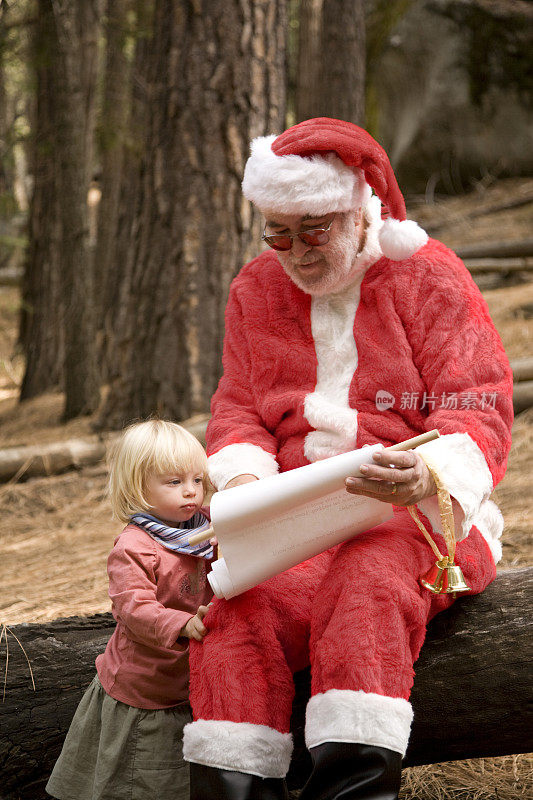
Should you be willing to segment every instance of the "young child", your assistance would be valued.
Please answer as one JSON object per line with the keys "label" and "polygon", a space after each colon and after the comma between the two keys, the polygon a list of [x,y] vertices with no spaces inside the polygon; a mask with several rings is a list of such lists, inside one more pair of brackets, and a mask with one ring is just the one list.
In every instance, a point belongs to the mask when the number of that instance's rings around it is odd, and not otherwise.
{"label": "young child", "polygon": [[182,729],[192,719],[188,702],[188,639],[202,640],[207,631],[202,621],[213,596],[205,576],[214,552],[210,543],[188,546],[188,536],[210,526],[208,510],[202,507],[207,483],[207,463],[204,449],[192,435],[176,424],[155,419],[127,427],[116,447],[111,462],[109,489],[114,515],[127,524],[115,542],[108,560],[109,592],[117,625],[104,653],[96,658],[97,674],[79,704],[60,755],[45,790],[59,800],[171,800],[189,799],[188,765],[182,760]]}

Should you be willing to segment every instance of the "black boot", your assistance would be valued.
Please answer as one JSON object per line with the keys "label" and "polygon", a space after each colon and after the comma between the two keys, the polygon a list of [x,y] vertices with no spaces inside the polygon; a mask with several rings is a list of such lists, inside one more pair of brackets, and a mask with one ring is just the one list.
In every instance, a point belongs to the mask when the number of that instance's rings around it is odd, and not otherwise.
{"label": "black boot", "polygon": [[397,800],[400,787],[402,757],[400,753],[383,748],[363,744],[327,742],[310,749],[313,762],[313,771],[301,793],[300,800]]}
{"label": "black boot", "polygon": [[210,767],[190,762],[190,800],[288,800],[288,794],[285,779],[263,778],[246,773]]}

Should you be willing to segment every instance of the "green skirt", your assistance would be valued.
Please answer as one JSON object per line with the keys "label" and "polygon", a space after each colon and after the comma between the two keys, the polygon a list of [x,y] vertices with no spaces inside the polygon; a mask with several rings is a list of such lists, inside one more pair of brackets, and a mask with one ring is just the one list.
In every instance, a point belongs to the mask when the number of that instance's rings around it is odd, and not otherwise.
{"label": "green skirt", "polygon": [[46,791],[58,800],[189,800],[189,768],[182,756],[183,727],[191,720],[190,706],[186,705],[160,710],[146,710],[135,708],[114,699],[105,692],[96,675],[81,700],[73,719],[61,752],[46,787]]}

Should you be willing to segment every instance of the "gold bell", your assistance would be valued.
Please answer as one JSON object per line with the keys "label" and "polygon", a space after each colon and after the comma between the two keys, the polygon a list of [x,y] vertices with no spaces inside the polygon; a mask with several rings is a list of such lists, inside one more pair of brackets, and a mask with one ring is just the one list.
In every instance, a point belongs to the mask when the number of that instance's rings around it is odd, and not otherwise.
{"label": "gold bell", "polygon": [[420,579],[420,583],[432,593],[437,594],[451,593],[469,591],[470,589],[466,583],[460,567],[454,564],[448,564],[449,560],[447,556],[440,560],[424,575]]}

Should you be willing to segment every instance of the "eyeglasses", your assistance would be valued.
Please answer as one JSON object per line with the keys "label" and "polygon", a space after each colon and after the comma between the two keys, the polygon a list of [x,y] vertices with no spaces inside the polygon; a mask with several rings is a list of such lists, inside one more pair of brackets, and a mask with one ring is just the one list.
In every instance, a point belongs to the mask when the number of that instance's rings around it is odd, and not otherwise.
{"label": "eyeglasses", "polygon": [[334,220],[334,216],[326,228],[319,228],[302,231],[292,234],[266,234],[266,224],[261,238],[271,248],[278,251],[287,251],[291,249],[294,237],[297,237],[306,244],[313,247],[324,245],[329,242],[329,231]]}

